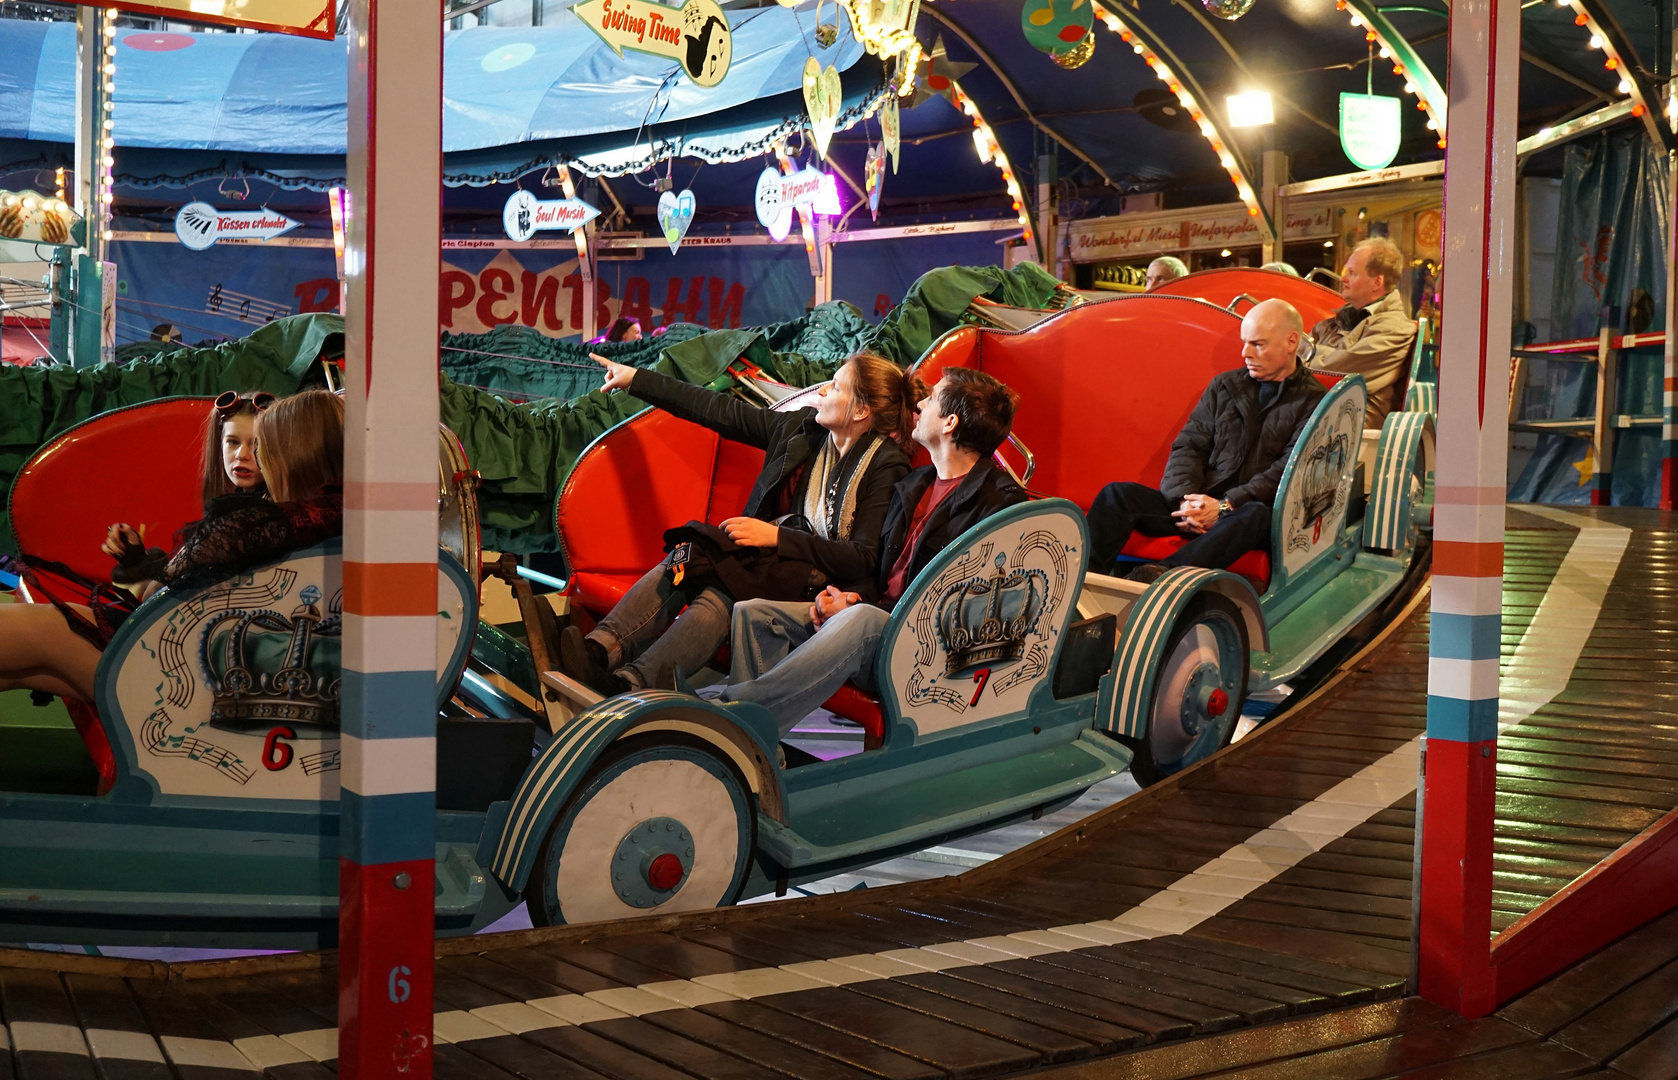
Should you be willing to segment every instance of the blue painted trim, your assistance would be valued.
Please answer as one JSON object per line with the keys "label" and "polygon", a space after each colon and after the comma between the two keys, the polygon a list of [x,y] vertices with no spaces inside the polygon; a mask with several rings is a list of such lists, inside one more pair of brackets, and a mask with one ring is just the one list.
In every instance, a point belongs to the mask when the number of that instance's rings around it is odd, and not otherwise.
{"label": "blue painted trim", "polygon": [[[525,888],[540,847],[554,821],[600,755],[611,744],[645,722],[684,713],[718,719],[751,737],[768,763],[777,761],[778,732],[768,711],[751,705],[725,707],[693,696],[667,691],[642,691],[611,698],[578,715],[554,737],[526,771],[514,794],[490,869],[507,888],[516,892]],[[774,764],[776,785],[780,784],[780,767]]]}
{"label": "blue painted trim", "polygon": [[428,737],[436,735],[436,702],[438,682],[435,672],[424,671],[364,673],[346,669],[342,674],[341,701],[341,729],[343,734],[365,739]]}
{"label": "blue painted trim", "polygon": [[365,796],[344,788],[340,795],[340,854],[359,866],[435,858],[435,793],[427,792]]}
{"label": "blue painted trim", "polygon": [[1498,732],[1498,698],[1467,700],[1430,695],[1427,700],[1427,737],[1464,742],[1482,742],[1496,739]]}
{"label": "blue painted trim", "polygon": [[1466,660],[1497,659],[1501,653],[1502,614],[1466,615],[1434,611],[1431,616],[1431,655],[1439,658]]}

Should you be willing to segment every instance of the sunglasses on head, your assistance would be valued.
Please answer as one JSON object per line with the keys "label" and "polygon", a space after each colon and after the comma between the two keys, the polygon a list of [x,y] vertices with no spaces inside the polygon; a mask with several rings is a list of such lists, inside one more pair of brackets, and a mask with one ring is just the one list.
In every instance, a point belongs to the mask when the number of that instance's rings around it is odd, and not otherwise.
{"label": "sunglasses on head", "polygon": [[241,395],[233,391],[225,391],[215,399],[214,406],[220,416],[224,417],[239,410],[241,402],[247,402],[258,412],[264,412],[276,402],[277,396],[267,392],[259,392],[249,395]]}

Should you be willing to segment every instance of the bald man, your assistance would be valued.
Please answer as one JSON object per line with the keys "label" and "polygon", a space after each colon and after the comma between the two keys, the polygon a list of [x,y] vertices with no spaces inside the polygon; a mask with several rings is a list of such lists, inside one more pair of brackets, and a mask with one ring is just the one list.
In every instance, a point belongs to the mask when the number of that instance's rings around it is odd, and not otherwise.
{"label": "bald man", "polygon": [[1159,489],[1128,482],[1109,483],[1097,496],[1088,513],[1091,537],[1089,570],[1108,574],[1130,568],[1116,563],[1132,532],[1151,537],[1182,536],[1188,541],[1167,559],[1131,570],[1130,577],[1150,581],[1175,565],[1225,569],[1247,551],[1269,547],[1272,504],[1295,441],[1326,390],[1296,358],[1304,328],[1300,313],[1284,300],[1270,299],[1253,306],[1241,323],[1243,367],[1214,376],[1174,442]]}

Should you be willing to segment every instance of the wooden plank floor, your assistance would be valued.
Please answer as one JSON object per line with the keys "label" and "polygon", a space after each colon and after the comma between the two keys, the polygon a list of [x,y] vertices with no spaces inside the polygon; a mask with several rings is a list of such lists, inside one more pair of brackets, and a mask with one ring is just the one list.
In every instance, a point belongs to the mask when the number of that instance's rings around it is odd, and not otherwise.
{"label": "wooden plank floor", "polygon": [[[1678,1076],[1678,916],[1662,920],[1485,1020],[1468,1023],[1402,995],[1410,965],[1415,753],[1426,710],[1427,609],[1422,602],[1340,681],[1211,762],[961,876],[698,914],[439,942],[436,1074],[441,1077],[778,1078],[1105,1076],[1566,1076],[1607,1068],[1640,1077]],[[1676,575],[1669,522],[1649,514],[1626,521],[1633,531],[1588,638],[1580,630],[1574,675],[1503,737],[1497,813],[1497,926],[1509,924],[1678,801],[1678,733],[1666,718],[1678,681],[1670,650]],[[330,953],[186,965],[0,953],[0,1080],[70,1077],[311,1080],[333,1074],[337,982]],[[1560,614],[1543,606],[1551,587],[1597,571],[1578,562],[1573,526],[1512,511],[1504,631],[1505,662],[1531,656]]]}

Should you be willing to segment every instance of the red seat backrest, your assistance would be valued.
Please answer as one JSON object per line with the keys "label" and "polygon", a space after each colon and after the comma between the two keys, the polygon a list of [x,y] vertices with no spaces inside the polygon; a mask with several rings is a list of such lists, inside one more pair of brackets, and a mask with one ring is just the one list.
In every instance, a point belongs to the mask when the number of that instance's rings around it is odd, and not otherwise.
{"label": "red seat backrest", "polygon": [[202,436],[210,398],[168,398],[99,414],[57,436],[36,452],[17,474],[10,496],[11,523],[20,549],[26,556],[63,563],[93,580],[108,580],[113,561],[100,550],[111,523],[126,522],[140,531],[148,545],[171,550],[173,536],[182,526],[204,516],[199,479],[203,452]]}
{"label": "red seat backrest", "polygon": [[[1318,283],[1278,271],[1241,267],[1232,267],[1200,271],[1168,282],[1155,291],[1154,295],[1174,295],[1198,298],[1226,307],[1245,294],[1257,300],[1279,298],[1288,301],[1300,312],[1307,332],[1318,322],[1336,312],[1345,303],[1339,293]],[[1243,303],[1238,310],[1243,314],[1251,306]]]}
{"label": "red seat backrest", "polygon": [[1013,429],[1037,458],[1033,490],[1088,506],[1103,485],[1119,479],[1158,485],[1173,441],[1213,376],[1240,365],[1239,317],[1210,303],[1155,294],[1124,296],[1074,307],[1021,332],[963,327],[937,340],[915,369],[930,386],[947,366],[975,367],[997,377],[1021,394]]}
{"label": "red seat backrest", "polygon": [[763,463],[763,451],[722,440],[716,433],[657,409],[650,409],[611,429],[586,448],[565,480],[555,504],[555,523],[568,565],[585,599],[601,599],[612,591],[587,588],[589,576],[635,579],[664,559],[663,531],[696,519],[714,524],[738,514]]}

